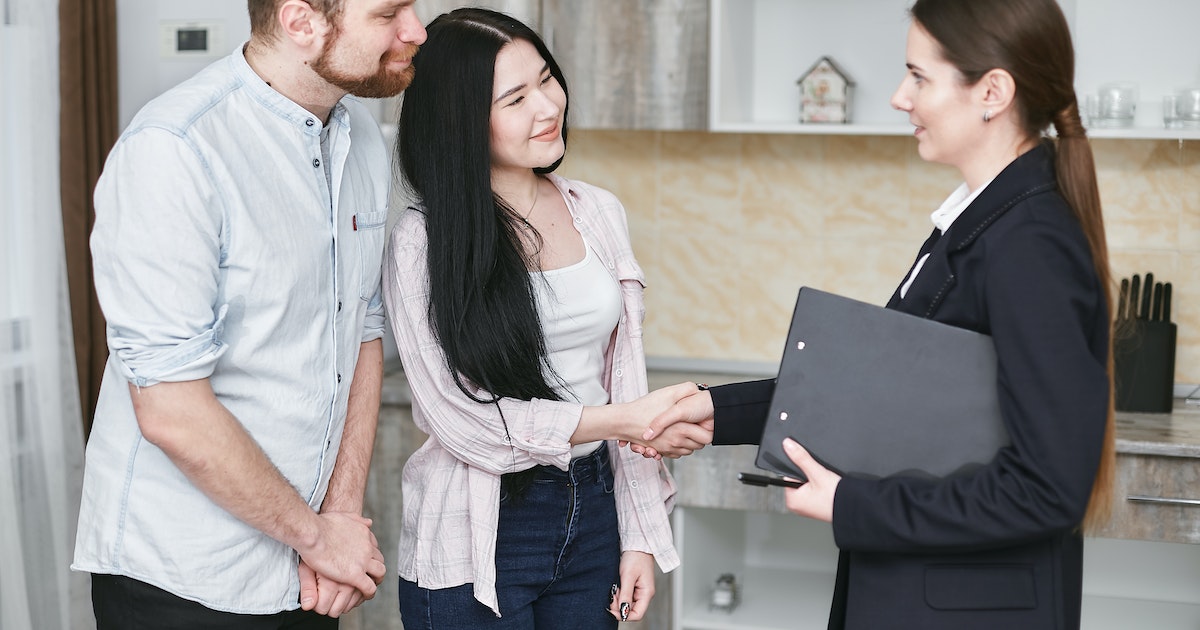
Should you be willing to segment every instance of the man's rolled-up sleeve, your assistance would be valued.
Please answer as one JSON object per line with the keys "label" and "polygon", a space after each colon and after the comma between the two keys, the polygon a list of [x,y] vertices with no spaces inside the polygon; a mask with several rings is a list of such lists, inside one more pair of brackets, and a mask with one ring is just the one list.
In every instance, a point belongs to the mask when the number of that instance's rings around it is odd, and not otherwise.
{"label": "man's rolled-up sleeve", "polygon": [[96,291],[106,322],[109,349],[123,375],[136,386],[193,380],[209,377],[225,348],[221,337],[228,306],[220,303],[219,286],[222,229],[226,229],[224,208],[206,164],[186,139],[166,129],[147,127],[125,133],[111,153],[95,190],[96,219],[91,238]]}

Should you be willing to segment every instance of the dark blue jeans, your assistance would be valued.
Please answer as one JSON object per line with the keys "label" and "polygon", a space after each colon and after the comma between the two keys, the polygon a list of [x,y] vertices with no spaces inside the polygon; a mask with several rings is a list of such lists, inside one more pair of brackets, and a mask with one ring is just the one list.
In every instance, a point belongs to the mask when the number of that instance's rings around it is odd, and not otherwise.
{"label": "dark blue jeans", "polygon": [[535,480],[520,498],[501,497],[496,552],[497,592],[501,617],[497,617],[489,608],[474,599],[472,584],[437,590],[423,589],[415,583],[399,580],[399,602],[404,630],[572,630],[601,630],[617,628],[616,620],[608,611],[612,587],[619,579],[620,546],[612,474],[607,445],[601,445],[593,454],[572,460],[568,472],[542,465]]}

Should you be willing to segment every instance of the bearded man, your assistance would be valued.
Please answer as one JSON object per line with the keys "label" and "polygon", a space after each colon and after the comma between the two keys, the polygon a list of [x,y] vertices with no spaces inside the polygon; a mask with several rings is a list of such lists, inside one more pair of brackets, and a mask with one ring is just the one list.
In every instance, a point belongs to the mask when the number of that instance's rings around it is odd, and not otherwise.
{"label": "bearded man", "polygon": [[383,318],[380,273],[391,178],[387,150],[377,123],[357,98],[398,95],[413,78],[411,59],[426,35],[410,0],[249,0],[251,41],[143,107],[115,144],[95,190],[96,220],[91,239],[97,294],[106,319],[109,356],[87,451],[85,480],[73,569],[92,573],[94,610],[100,630],[337,628],[337,616],[373,596],[386,571],[376,540],[361,512],[380,402]]}

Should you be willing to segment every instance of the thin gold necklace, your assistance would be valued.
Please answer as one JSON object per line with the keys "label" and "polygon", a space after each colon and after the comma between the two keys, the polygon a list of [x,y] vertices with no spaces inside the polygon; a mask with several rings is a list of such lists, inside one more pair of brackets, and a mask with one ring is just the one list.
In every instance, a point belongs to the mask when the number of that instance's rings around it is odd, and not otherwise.
{"label": "thin gold necklace", "polygon": [[532,228],[532,226],[528,220],[532,213],[536,205],[540,191],[540,181],[538,181],[535,186],[535,193],[533,197],[533,201],[530,206],[529,209],[521,219],[526,226]]}

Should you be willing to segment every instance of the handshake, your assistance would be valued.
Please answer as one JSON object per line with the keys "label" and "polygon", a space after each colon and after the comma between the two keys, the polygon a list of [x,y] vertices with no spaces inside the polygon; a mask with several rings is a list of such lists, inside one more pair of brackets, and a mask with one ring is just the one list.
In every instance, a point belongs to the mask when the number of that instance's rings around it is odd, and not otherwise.
{"label": "handshake", "polygon": [[622,408],[623,416],[633,421],[632,429],[622,443],[628,443],[631,450],[649,458],[677,458],[688,455],[712,443],[714,426],[714,410],[711,396],[705,386],[686,382],[653,391],[632,402],[610,406]]}
{"label": "handshake", "polygon": [[[714,410],[711,394],[706,387],[690,383],[682,383],[657,390],[625,405],[609,405],[609,407],[629,407],[628,412],[636,425],[637,419],[652,418],[639,434],[626,440],[631,450],[644,456],[659,459],[663,457],[678,458],[687,455],[713,442]],[[789,438],[783,441],[783,450],[791,460],[805,475],[807,482],[785,491],[785,503],[789,511],[801,516],[827,522],[832,520],[834,496],[842,477],[815,460],[803,446]]]}

